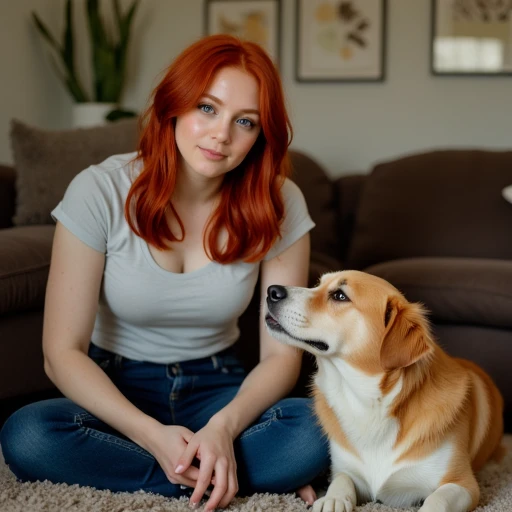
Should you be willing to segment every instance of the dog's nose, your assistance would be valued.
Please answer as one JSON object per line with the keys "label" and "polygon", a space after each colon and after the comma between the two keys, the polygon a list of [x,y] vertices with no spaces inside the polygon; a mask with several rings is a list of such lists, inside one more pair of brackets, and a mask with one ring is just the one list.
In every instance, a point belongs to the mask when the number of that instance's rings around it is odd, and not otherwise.
{"label": "dog's nose", "polygon": [[287,297],[287,293],[285,287],[278,285],[273,285],[269,287],[268,287],[267,291],[268,297],[269,298],[271,302],[277,302]]}

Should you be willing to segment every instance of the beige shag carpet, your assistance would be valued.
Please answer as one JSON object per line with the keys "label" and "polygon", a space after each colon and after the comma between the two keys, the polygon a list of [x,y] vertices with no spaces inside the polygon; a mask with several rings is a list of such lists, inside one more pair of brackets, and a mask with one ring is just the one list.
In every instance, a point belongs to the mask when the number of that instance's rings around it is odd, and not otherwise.
{"label": "beige shag carpet", "polygon": [[[59,512],[63,511],[78,512],[191,512],[186,499],[176,500],[142,492],[132,493],[114,493],[76,485],[52,484],[48,482],[24,483],[18,482],[5,464],[0,451],[0,512]],[[478,475],[481,491],[481,500],[476,512],[512,512],[512,434],[505,437],[507,454],[500,464],[490,463]],[[293,495],[258,494],[247,498],[236,498],[226,510],[230,512],[305,512],[309,509],[303,501]],[[358,507],[357,512],[404,512],[404,509],[396,509],[373,503]],[[407,511],[418,511],[416,507]],[[199,507],[197,511],[202,511],[204,507]]]}

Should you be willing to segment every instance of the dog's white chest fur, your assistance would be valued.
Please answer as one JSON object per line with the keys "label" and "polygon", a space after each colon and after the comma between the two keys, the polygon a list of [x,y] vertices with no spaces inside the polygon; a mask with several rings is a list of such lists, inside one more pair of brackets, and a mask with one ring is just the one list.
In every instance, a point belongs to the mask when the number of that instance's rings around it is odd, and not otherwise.
{"label": "dog's white chest fur", "polygon": [[451,458],[452,448],[450,443],[446,443],[427,457],[412,461],[395,462],[408,446],[395,446],[399,427],[397,420],[389,414],[389,409],[394,399],[401,390],[401,381],[397,383],[392,391],[385,396],[381,394],[379,386],[380,378],[372,377],[362,374],[343,361],[333,359],[320,363],[315,381],[338,419],[347,440],[357,453],[356,455],[342,447],[334,438],[330,440],[333,475],[344,472],[353,480],[360,501],[379,501],[390,506],[405,507],[413,505],[424,499],[438,487]]}

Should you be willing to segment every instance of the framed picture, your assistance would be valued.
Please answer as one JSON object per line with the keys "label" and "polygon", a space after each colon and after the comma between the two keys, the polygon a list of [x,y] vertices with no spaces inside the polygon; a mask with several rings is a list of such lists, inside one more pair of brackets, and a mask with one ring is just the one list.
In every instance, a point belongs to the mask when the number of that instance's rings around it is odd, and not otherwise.
{"label": "framed picture", "polygon": [[512,2],[496,0],[432,0],[432,17],[431,24],[432,28],[431,47],[431,70],[434,75],[476,75],[499,76],[512,74]]}
{"label": "framed picture", "polygon": [[278,65],[280,48],[279,33],[281,10],[281,0],[205,0],[205,25],[204,32],[208,35],[222,33],[230,34],[259,44],[266,50],[276,65]]}
{"label": "framed picture", "polygon": [[383,81],[385,76],[386,7],[387,0],[296,0],[296,79],[300,82]]}

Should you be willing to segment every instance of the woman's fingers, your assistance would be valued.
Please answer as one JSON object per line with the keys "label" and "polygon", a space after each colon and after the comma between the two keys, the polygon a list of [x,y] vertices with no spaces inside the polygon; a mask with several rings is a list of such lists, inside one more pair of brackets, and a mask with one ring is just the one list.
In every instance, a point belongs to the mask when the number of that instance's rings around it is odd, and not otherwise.
{"label": "woman's fingers", "polygon": [[[190,498],[190,505],[194,507],[198,505],[209,485],[211,481],[215,462],[215,458],[207,457],[201,461],[198,478],[195,487],[194,491]],[[204,509],[207,510],[213,510],[211,509]],[[217,477],[218,480],[218,474]]]}
{"label": "woman's fingers", "polygon": [[236,466],[228,471],[228,489],[224,496],[218,505],[219,508],[224,508],[228,506],[237,493],[239,488],[238,483],[236,471]]}
{"label": "woman's fingers", "polygon": [[[185,427],[161,425],[161,428],[156,431],[158,433],[153,438],[152,446],[150,451],[164,471],[166,476],[171,483],[185,485],[188,487],[195,487],[199,469],[191,465],[189,461],[193,460],[195,450],[187,444],[187,440],[191,440],[194,434]],[[176,469],[181,465],[181,467],[177,472]]]}
{"label": "woman's fingers", "polygon": [[187,445],[187,446],[183,453],[179,458],[173,471],[177,474],[181,474],[185,472],[185,471],[189,469],[195,456],[197,452],[197,446],[192,442]]}
{"label": "woman's fingers", "polygon": [[175,479],[178,480],[178,483],[193,488],[196,486],[199,473],[199,469],[194,466],[190,466],[184,473],[179,474],[175,474]]}
{"label": "woman's fingers", "polygon": [[228,464],[227,459],[217,459],[215,466],[215,484],[210,496],[210,497],[205,506],[205,511],[211,511],[217,508],[219,504],[225,497],[229,490],[229,485]]}
{"label": "woman's fingers", "polygon": [[179,485],[183,485],[187,487],[194,488],[196,484],[196,480],[187,477],[183,475],[176,475],[168,477],[169,481],[174,484]]}
{"label": "woman's fingers", "polygon": [[164,470],[169,481],[174,484],[179,484],[184,485],[188,487],[195,487],[199,472],[198,468],[194,466],[190,466],[190,467],[181,473],[177,473],[173,470],[172,463],[168,468]]}
{"label": "woman's fingers", "polygon": [[194,466],[190,466],[185,472],[180,475],[192,480],[196,482],[199,476],[199,468],[198,468]]}

